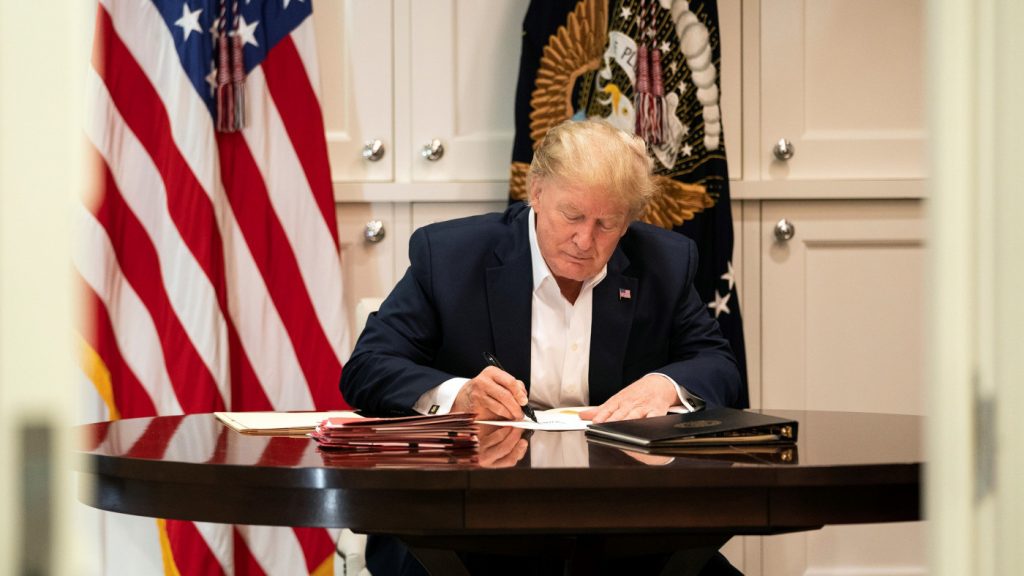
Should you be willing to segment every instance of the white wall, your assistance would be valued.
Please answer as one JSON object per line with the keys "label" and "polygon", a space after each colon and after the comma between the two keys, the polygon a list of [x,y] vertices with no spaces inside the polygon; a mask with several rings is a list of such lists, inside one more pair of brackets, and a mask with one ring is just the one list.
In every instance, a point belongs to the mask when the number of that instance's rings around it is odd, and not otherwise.
{"label": "white wall", "polygon": [[[88,2],[14,2],[0,1],[0,574],[23,573],[33,567],[20,564],[25,550],[22,487],[40,488],[40,475],[24,482],[20,432],[28,425],[52,429],[49,507],[53,512],[49,539],[33,542],[41,552],[40,564],[54,574],[78,574],[76,552],[89,549],[89,534],[74,534],[69,519],[72,508],[71,439],[67,425],[73,417],[73,363],[70,278],[69,208],[83,181],[80,161],[82,94],[81,75],[89,53],[87,37],[91,19]],[[32,508],[33,519],[37,521],[48,497],[45,491]]]}
{"label": "white wall", "polygon": [[932,252],[930,287],[930,420],[927,507],[930,518],[931,567],[936,575],[1024,574],[1024,441],[1024,385],[1024,269],[1021,265],[1024,248],[1024,194],[1024,164],[1019,160],[1024,146],[1024,81],[1019,73],[1024,65],[1024,41],[1018,31],[1024,22],[1024,6],[1017,0],[988,0],[966,3],[955,0],[932,0],[929,17],[929,59],[932,139]]}

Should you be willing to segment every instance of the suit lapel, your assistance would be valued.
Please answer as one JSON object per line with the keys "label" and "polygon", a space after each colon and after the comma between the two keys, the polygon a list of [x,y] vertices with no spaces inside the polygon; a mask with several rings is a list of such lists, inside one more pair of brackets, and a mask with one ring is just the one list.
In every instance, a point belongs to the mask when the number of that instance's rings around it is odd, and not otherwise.
{"label": "suit lapel", "polygon": [[607,277],[594,288],[589,377],[590,404],[595,405],[602,403],[627,383],[621,382],[625,353],[634,314],[637,295],[638,279],[623,273],[629,267],[629,260],[618,247],[609,262]]}
{"label": "suit lapel", "polygon": [[486,269],[488,303],[493,341],[495,345],[494,353],[501,362],[507,372],[523,381],[529,390],[532,307],[532,266],[527,225],[529,221],[527,209],[510,225],[515,228],[510,238],[495,249],[497,264]]}

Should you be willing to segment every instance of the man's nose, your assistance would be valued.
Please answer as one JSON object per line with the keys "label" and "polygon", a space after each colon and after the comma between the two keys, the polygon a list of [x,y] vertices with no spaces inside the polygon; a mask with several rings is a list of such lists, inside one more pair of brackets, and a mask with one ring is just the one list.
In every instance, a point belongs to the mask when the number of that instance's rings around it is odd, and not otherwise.
{"label": "man's nose", "polygon": [[592,226],[582,225],[577,228],[573,238],[574,245],[581,251],[589,251],[593,245],[594,232]]}

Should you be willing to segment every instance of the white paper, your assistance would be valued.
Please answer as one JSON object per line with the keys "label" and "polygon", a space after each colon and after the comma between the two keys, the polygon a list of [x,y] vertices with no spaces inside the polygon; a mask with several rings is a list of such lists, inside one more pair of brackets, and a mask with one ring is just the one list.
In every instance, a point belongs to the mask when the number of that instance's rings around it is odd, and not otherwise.
{"label": "white paper", "polygon": [[[579,413],[594,407],[586,406],[582,407],[566,407],[534,411],[539,422],[534,422],[526,417],[519,421],[480,421],[478,423],[502,426],[507,426],[535,430],[560,431],[585,430],[592,422],[588,420],[584,420],[579,417]],[[685,413],[689,411],[679,405],[668,409],[668,413]]]}
{"label": "white paper", "polygon": [[592,407],[564,407],[545,410],[535,410],[538,422],[534,422],[526,417],[519,421],[481,421],[478,423],[502,426],[508,426],[534,430],[559,431],[585,430],[592,421],[580,419],[579,413]]}
{"label": "white paper", "polygon": [[231,428],[246,433],[269,433],[276,431],[312,430],[326,418],[356,418],[361,416],[351,411],[328,411],[324,412],[215,412],[216,417]]}

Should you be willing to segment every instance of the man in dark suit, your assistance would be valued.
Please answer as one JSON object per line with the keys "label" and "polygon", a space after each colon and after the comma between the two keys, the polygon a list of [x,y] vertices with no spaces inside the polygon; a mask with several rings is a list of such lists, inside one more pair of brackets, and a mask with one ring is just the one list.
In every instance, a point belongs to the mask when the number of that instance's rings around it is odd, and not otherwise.
{"label": "man in dark suit", "polygon": [[[650,161],[643,141],[600,121],[567,122],[550,130],[535,154],[528,176],[529,205],[515,204],[504,213],[471,217],[427,226],[416,231],[410,242],[410,268],[375,315],[371,315],[342,376],[341,390],[349,404],[376,414],[475,412],[480,419],[521,419],[526,401],[538,408],[586,405],[595,407],[580,416],[597,422],[664,415],[672,406],[732,405],[739,396],[740,376],[728,344],[692,286],[698,258],[692,240],[637,221],[652,193]],[[493,352],[505,369],[487,365],[483,352]]]}

